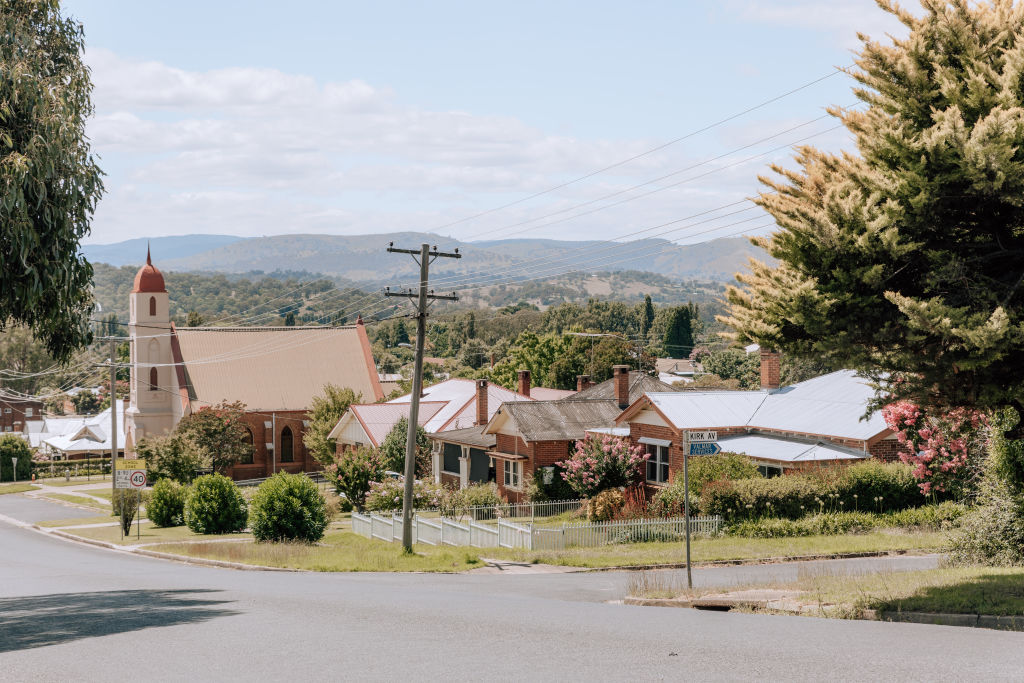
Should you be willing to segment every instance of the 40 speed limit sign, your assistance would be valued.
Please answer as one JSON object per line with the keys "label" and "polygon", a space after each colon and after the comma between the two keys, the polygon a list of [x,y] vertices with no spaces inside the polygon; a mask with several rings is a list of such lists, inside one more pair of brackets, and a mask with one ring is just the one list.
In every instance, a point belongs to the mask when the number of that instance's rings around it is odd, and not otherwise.
{"label": "40 speed limit sign", "polygon": [[140,489],[145,487],[147,482],[146,470],[137,469],[116,471],[115,487],[119,489]]}

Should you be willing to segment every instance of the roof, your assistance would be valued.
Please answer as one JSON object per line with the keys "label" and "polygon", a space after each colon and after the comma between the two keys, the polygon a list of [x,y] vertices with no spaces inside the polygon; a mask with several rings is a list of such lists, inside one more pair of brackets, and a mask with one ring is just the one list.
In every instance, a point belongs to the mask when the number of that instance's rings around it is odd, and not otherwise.
{"label": "roof", "polygon": [[496,435],[484,433],[485,426],[474,426],[466,428],[450,430],[439,433],[429,435],[430,437],[440,441],[484,449],[491,449],[495,447],[496,443]]}
{"label": "roof", "polygon": [[556,400],[570,397],[576,394],[576,390],[565,390],[542,387],[531,387],[530,392],[530,398],[539,401]]}
{"label": "roof", "polygon": [[241,401],[250,410],[307,410],[327,383],[354,390],[364,401],[382,398],[377,374],[363,326],[341,327],[174,328],[173,334],[180,351],[190,400],[208,405],[226,401]]}
{"label": "roof", "polygon": [[163,277],[161,273],[152,263],[148,246],[147,249],[147,262],[136,274],[133,285],[132,293],[152,292],[155,293],[166,293],[166,289]]}
{"label": "roof", "polygon": [[588,400],[571,398],[557,401],[529,402],[507,404],[501,408],[516,423],[516,427],[526,441],[576,440],[584,438],[586,430],[594,428],[611,426],[620,410],[614,400],[602,399],[594,399]]}
{"label": "roof", "polygon": [[[110,434],[111,412],[109,407],[97,415],[59,420],[46,420],[46,427],[55,429],[37,437],[42,445],[64,454],[109,452],[111,445]],[[124,399],[119,399],[116,403],[118,416],[117,421],[117,438],[118,450],[123,450],[125,442],[124,425]]]}
{"label": "roof", "polygon": [[802,441],[758,434],[721,437],[718,442],[723,451],[744,454],[753,458],[792,463],[820,461],[861,459],[867,457],[865,454],[820,442]]}
{"label": "roof", "polygon": [[[639,371],[630,371],[629,376],[630,389],[629,402],[633,403],[646,393],[655,392],[671,392],[675,390],[672,386]],[[576,393],[573,397],[577,399],[615,399],[615,377]]]}
{"label": "roof", "polygon": [[[880,413],[876,412],[867,419],[861,419],[876,391],[853,371],[842,370],[773,391],[690,391],[666,393],[648,393],[645,398],[677,429],[736,427],[740,426],[858,440],[868,440],[888,430]],[[632,411],[625,411],[619,421],[628,421]]]}
{"label": "roof", "polygon": [[[350,405],[351,414],[360,424],[374,446],[379,446],[402,417],[408,419],[411,404],[379,403],[381,404]],[[420,402],[417,423],[422,427],[443,408],[448,404],[442,402]],[[335,432],[337,425],[331,434],[331,438],[337,438]]]}
{"label": "roof", "polygon": [[[430,433],[473,426],[476,420],[476,380],[457,378],[444,381],[424,389],[421,397],[421,401],[442,401],[448,403],[423,427]],[[488,420],[498,409],[503,402],[528,401],[532,399],[492,383],[488,383]],[[389,401],[389,403],[410,403],[411,393]]]}
{"label": "roof", "polygon": [[660,373],[687,373],[692,374],[695,370],[693,363],[688,359],[659,358],[655,362],[656,369]]}

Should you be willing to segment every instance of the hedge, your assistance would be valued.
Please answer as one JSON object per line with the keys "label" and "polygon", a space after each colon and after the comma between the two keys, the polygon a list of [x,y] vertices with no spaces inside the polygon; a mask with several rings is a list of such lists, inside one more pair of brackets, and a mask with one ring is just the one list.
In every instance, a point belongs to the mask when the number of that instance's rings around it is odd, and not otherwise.
{"label": "hedge", "polygon": [[727,527],[725,533],[732,536],[767,538],[863,533],[882,528],[942,529],[955,525],[968,511],[967,507],[960,503],[946,502],[939,505],[931,505],[882,514],[867,512],[841,512],[814,514],[796,520],[774,517],[740,521]]}

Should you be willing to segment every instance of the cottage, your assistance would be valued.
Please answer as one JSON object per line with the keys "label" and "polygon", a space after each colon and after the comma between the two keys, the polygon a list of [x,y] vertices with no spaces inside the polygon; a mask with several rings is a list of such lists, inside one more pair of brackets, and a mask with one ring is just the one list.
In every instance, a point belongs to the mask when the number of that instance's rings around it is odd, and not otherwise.
{"label": "cottage", "polygon": [[0,432],[9,433],[9,432],[26,433],[28,421],[37,420],[43,415],[44,407],[41,401],[11,397],[0,397]]}

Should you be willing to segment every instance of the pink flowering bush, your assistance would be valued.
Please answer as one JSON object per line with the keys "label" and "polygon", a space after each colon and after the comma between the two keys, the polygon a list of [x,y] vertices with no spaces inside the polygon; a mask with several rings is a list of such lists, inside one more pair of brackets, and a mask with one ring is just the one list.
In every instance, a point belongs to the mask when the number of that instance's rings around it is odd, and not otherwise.
{"label": "pink flowering bush", "polygon": [[580,496],[588,498],[603,490],[614,487],[629,486],[642,480],[648,456],[639,446],[631,446],[627,440],[608,436],[597,437],[589,436],[585,439],[577,442],[573,455],[568,459],[559,463],[563,469],[562,476],[568,485]]}
{"label": "pink flowering bush", "polygon": [[961,408],[954,409],[938,417],[928,416],[922,408],[907,402],[897,402],[883,408],[882,413],[887,424],[895,433],[900,446],[900,457],[903,462],[912,465],[922,493],[926,495],[937,493],[960,494],[974,471],[977,458],[983,452],[984,438],[983,428],[987,426],[985,415],[978,411]]}

